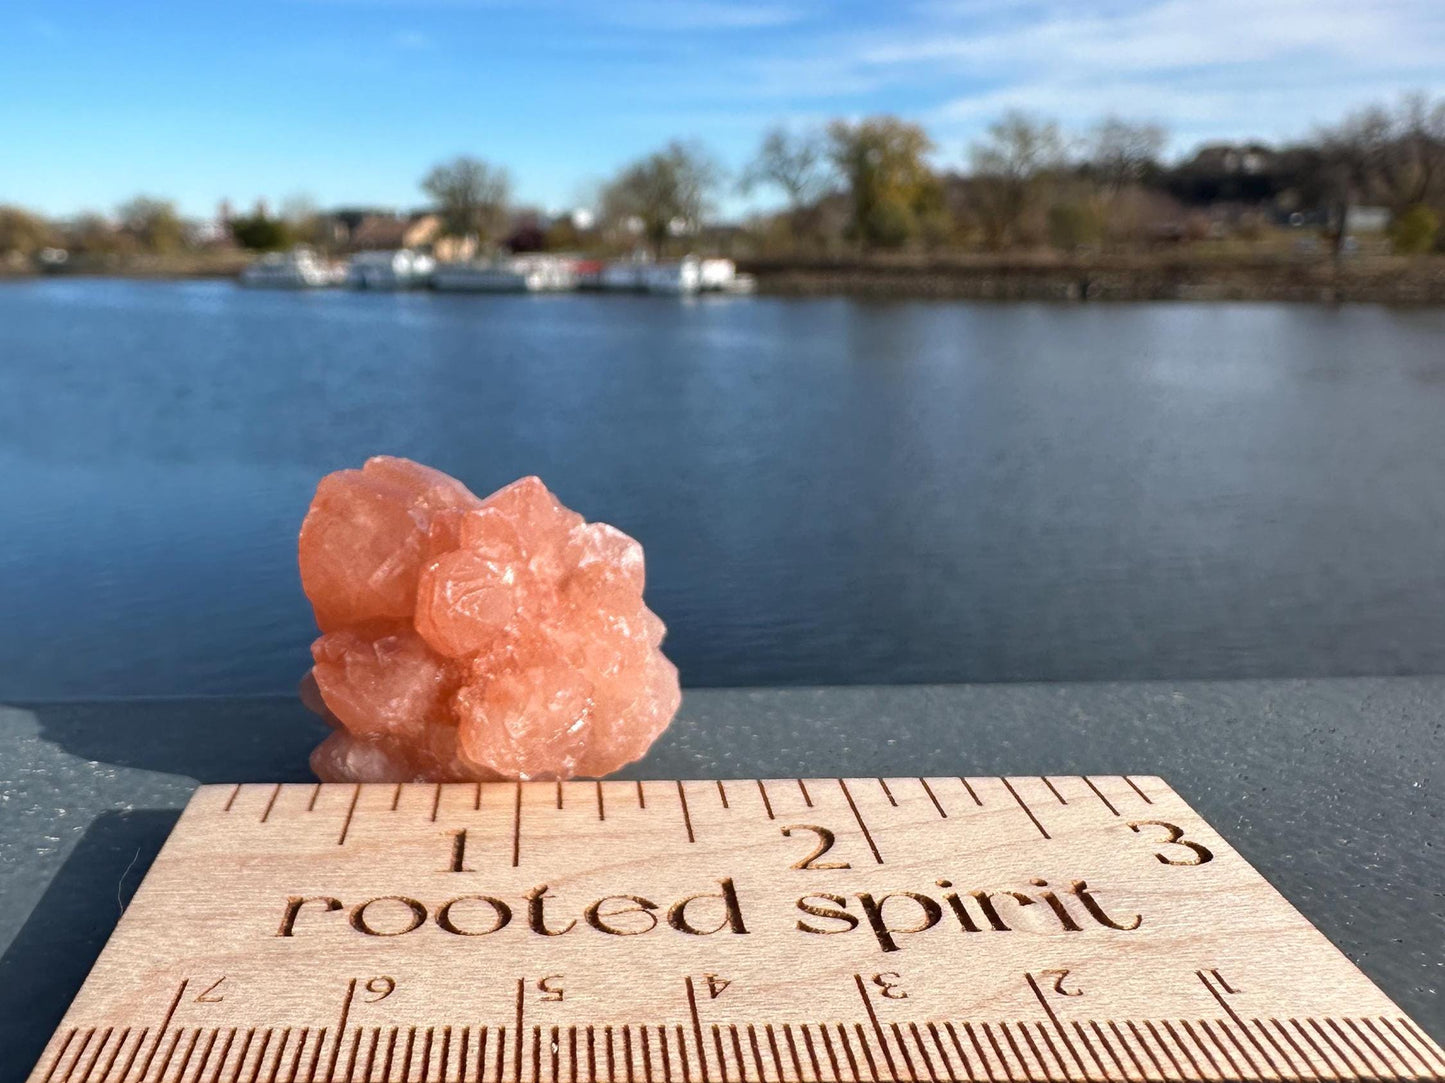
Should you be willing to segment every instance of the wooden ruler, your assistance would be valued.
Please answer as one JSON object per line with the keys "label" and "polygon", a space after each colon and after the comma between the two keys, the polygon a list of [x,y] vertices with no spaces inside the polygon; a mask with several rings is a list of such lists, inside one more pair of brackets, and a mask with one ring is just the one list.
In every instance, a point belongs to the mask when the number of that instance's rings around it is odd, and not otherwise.
{"label": "wooden ruler", "polygon": [[1157,777],[1050,777],[407,785],[243,785],[199,788],[30,1078],[37,1083],[886,1083],[1274,1079],[1441,1079],[1445,1054]]}

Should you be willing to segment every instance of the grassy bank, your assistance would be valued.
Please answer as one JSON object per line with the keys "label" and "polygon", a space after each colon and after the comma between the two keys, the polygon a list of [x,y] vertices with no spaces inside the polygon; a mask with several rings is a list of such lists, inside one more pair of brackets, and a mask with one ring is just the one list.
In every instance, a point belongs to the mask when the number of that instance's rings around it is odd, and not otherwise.
{"label": "grassy bank", "polygon": [[787,295],[848,295],[1003,300],[1244,300],[1445,305],[1445,257],[1352,257],[1336,262],[1326,258],[1180,256],[1093,256],[1086,258],[1013,256],[879,257],[852,259],[761,259],[740,261],[740,269],[756,275],[762,292]]}

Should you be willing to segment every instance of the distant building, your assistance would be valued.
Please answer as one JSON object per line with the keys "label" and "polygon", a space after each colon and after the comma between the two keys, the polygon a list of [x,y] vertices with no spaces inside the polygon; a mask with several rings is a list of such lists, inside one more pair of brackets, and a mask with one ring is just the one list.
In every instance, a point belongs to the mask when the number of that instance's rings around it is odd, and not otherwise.
{"label": "distant building", "polygon": [[330,240],[339,248],[354,251],[432,248],[441,240],[442,222],[437,214],[424,211],[403,214],[367,209],[341,209],[326,215]]}
{"label": "distant building", "polygon": [[1352,205],[1345,211],[1344,231],[1345,235],[1382,234],[1388,230],[1391,220],[1390,208],[1378,206],[1362,206]]}

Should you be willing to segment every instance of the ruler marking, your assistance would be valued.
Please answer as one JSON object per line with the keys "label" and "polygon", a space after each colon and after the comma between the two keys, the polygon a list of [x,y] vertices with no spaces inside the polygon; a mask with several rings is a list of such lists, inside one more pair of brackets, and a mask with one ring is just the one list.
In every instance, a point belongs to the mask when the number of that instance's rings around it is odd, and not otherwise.
{"label": "ruler marking", "polygon": [[623,1049],[628,1083],[634,1083],[633,1047],[630,1024],[622,1027]]}
{"label": "ruler marking", "polygon": [[577,1053],[577,1027],[570,1024],[568,1028],[569,1054],[569,1077],[570,1083],[578,1083],[579,1075]]}
{"label": "ruler marking", "polygon": [[506,1077],[504,1073],[505,1060],[507,1044],[506,1039],[507,1027],[504,1025],[497,1028],[497,1040],[495,1078],[496,1083],[503,1083]]}
{"label": "ruler marking", "polygon": [[682,814],[689,843],[695,843],[695,837],[687,800],[682,780],[676,780],[676,786],[680,802]]}
{"label": "ruler marking", "polygon": [[970,1022],[964,1020],[963,1024],[965,1031],[974,1047],[990,1083],[994,1083],[996,1079],[992,1066]]}
{"label": "ruler marking", "polygon": [[416,1041],[416,1029],[415,1025],[407,1027],[407,1037],[403,1057],[401,1083],[407,1083],[410,1078]]}
{"label": "ruler marking", "polygon": [[1115,818],[1120,815],[1117,809],[1088,776],[1081,776],[1083,780],[1095,794]]}
{"label": "ruler marking", "polygon": [[919,781],[926,794],[938,812],[941,818],[947,818],[947,813],[929,784],[926,778],[919,777]]}
{"label": "ruler marking", "polygon": [[[1232,1078],[1242,1078],[1243,1073],[1228,1046],[1214,1032],[1207,1020],[1199,1019],[1198,1024],[1200,1029],[1206,1035],[1228,1063],[1233,1074]],[[1205,1049],[1208,1056],[1207,1049],[1194,1032],[1190,1031],[1191,1036]],[[1256,1067],[1254,1073],[1255,1077],[1259,1078],[1259,1073]]]}
{"label": "ruler marking", "polygon": [[[709,1077],[706,1053],[699,1013],[697,1005],[694,985],[692,977],[688,976],[685,980],[686,995],[695,1038],[703,1083],[709,1083]],[[679,781],[679,792],[681,792],[681,785]]]}
{"label": "ruler marking", "polygon": [[589,1083],[595,1083],[597,1078],[595,1054],[595,1037],[593,1025],[586,1025],[588,1069],[588,1077]]}
{"label": "ruler marking", "polygon": [[256,1059],[250,1075],[250,1083],[255,1083],[259,1077],[264,1061],[266,1051],[274,1034],[272,1028],[265,1028],[262,1032],[262,1041],[257,1048]]}
{"label": "ruler marking", "polygon": [[210,1058],[216,1041],[220,1033],[220,1028],[212,1028],[200,1062],[197,1067],[193,1083],[198,1083],[204,1074],[205,1070]]}
{"label": "ruler marking", "polygon": [[604,1025],[604,1045],[609,1083],[615,1083],[616,1077],[613,1038],[613,1027],[609,1025]]}
{"label": "ruler marking", "polygon": [[380,1028],[373,1025],[365,1067],[363,1071],[361,1083],[371,1083],[376,1052],[379,1044]]}
{"label": "ruler marking", "polygon": [[[1382,1054],[1352,1020],[1346,1018],[1342,1021],[1350,1028],[1381,1064],[1385,1066],[1386,1072],[1393,1069],[1390,1060]],[[1341,1029],[1338,1021],[1331,1018],[1326,1021],[1344,1038],[1348,1039]]]}
{"label": "ruler marking", "polygon": [[515,793],[513,811],[513,828],[512,867],[519,867],[521,831],[522,783],[518,780],[515,784]]}
{"label": "ruler marking", "polygon": [[1279,1019],[1273,1017],[1270,1021],[1281,1036],[1300,1057],[1308,1067],[1311,1073],[1319,1079],[1324,1079],[1323,1075],[1315,1066],[1313,1061],[1288,1031]]}
{"label": "ruler marking", "polygon": [[77,1028],[70,1028],[66,1036],[43,1078],[41,1083],[49,1083],[59,1064],[63,1059],[70,1044],[73,1040],[77,1032]]}
{"label": "ruler marking", "polygon": [[1134,1065],[1139,1077],[1146,1077],[1147,1073],[1124,1034],[1120,1030],[1114,1020],[1108,1020],[1108,1026],[1114,1034],[1118,1042]]}
{"label": "ruler marking", "polygon": [[[105,1045],[109,1040],[113,1028],[106,1028],[102,1034],[100,1043],[96,1045],[90,1059],[84,1068],[80,1069],[78,1083],[85,1083],[104,1049]],[[73,1076],[86,1050],[84,1046],[77,1054],[68,1077]],[[92,1028],[86,1040],[87,1046],[96,1033],[96,1029]]]}
{"label": "ruler marking", "polygon": [[[235,1068],[231,1075],[231,1083],[238,1083],[240,1076],[243,1071],[248,1052],[255,1033],[255,1028],[248,1028],[245,1039],[239,1053]],[[125,1080],[127,1074],[123,1073],[121,1079],[121,1083]],[[128,1064],[127,1073],[129,1068]]]}
{"label": "ruler marking", "polygon": [[[334,1046],[329,1061],[325,1077],[326,1083],[331,1083],[336,1065],[356,987],[356,978],[350,980],[340,1013],[339,1021],[336,1029]],[[353,808],[355,803],[355,798],[353,798]],[[359,794],[359,785],[356,792]]]}
{"label": "ruler marking", "polygon": [[1086,1080],[1090,1078],[1088,1070],[1069,1038],[1066,1030],[1043,994],[1032,974],[1026,976],[1027,983],[1054,1026],[1059,1036],[1078,1066],[1080,1071]]}
{"label": "ruler marking", "polygon": [[[160,1083],[164,1078],[165,1071],[177,1048],[184,1033],[184,1029],[177,1029],[174,1033],[167,1051],[160,1064],[155,1077],[155,1083]],[[146,1077],[142,1076],[142,1083]]]}
{"label": "ruler marking", "polygon": [[1109,1074],[1107,1069],[1089,1041],[1087,1035],[1078,1022],[1074,1021],[1072,1025],[1084,1047],[1098,1068],[1102,1076],[1107,1079]]}
{"label": "ruler marking", "polygon": [[773,1060],[778,1071],[778,1078],[780,1082],[786,1079],[786,1071],[783,1066],[779,1048],[772,1023],[764,1023],[764,1030]]}
{"label": "ruler marking", "polygon": [[796,781],[805,802],[806,807],[813,808],[813,801],[805,783],[800,777]]}
{"label": "ruler marking", "polygon": [[956,1078],[956,1074],[946,1050],[937,1027],[933,1021],[929,1021],[926,1025],[941,1059],[947,1078],[951,1080]]}
{"label": "ruler marking", "polygon": [[[852,1047],[852,1043],[848,1036],[847,1029],[843,1023],[835,1023],[840,1044],[843,1050],[855,1083],[862,1083],[862,1077],[860,1073],[857,1060]],[[756,1043],[754,1043],[755,1052],[756,1054]],[[766,1080],[765,1074],[762,1079]]]}
{"label": "ruler marking", "polygon": [[119,1078],[119,1083],[123,1083],[129,1078],[131,1069],[134,1065],[140,1050],[144,1045],[150,1028],[142,1028],[132,1049],[127,1059],[126,1064]]}
{"label": "ruler marking", "polygon": [[[1170,1047],[1161,1037],[1151,1021],[1145,1021],[1145,1025],[1175,1069],[1177,1075],[1182,1079],[1187,1078],[1183,1070]],[[1202,1075],[1190,1054],[1180,1045],[1180,1049],[1193,1066],[1195,1077]],[[1178,1040],[1172,1029],[1165,1022],[1165,1027],[1177,1045]]]}
{"label": "ruler marking", "polygon": [[1421,1033],[1410,1019],[1403,1017],[1399,1017],[1398,1021],[1406,1032],[1415,1037],[1431,1055],[1437,1061],[1445,1067],[1445,1057],[1435,1043]]}
{"label": "ruler marking", "polygon": [[127,1027],[120,1034],[116,1045],[107,1061],[106,1065],[100,1076],[100,1083],[108,1079],[121,1052],[124,1048],[131,1032],[131,1028]]}
{"label": "ruler marking", "polygon": [[672,1079],[671,1055],[668,1046],[667,1033],[665,1025],[657,1025],[659,1041],[663,1080],[669,1083]]}
{"label": "ruler marking", "polygon": [[639,1035],[644,1076],[646,1083],[653,1083],[653,1075],[652,1060],[648,1027],[644,1024],[640,1026]]}
{"label": "ruler marking", "polygon": [[1128,1072],[1114,1048],[1112,1043],[1097,1022],[1090,1020],[1089,1027],[1094,1031],[1099,1043],[1114,1063],[1120,1075],[1127,1078]]}
{"label": "ruler marking", "polygon": [[636,783],[636,790],[638,802],[638,808],[644,810],[646,809],[644,789],[643,782],[639,779]]}
{"label": "ruler marking", "polygon": [[[712,1030],[715,1047],[717,1051],[723,1083],[730,1083],[728,1076],[728,1061],[727,1052],[721,1038],[721,1029],[719,1024],[712,1024]],[[743,1068],[739,1064],[739,1083],[747,1083]]]}
{"label": "ruler marking", "polygon": [[854,1023],[854,1029],[868,1066],[873,1083],[882,1083],[872,1051],[872,1043],[861,1023]]}
{"label": "ruler marking", "polygon": [[[201,1027],[193,1028],[190,1041],[187,1047],[186,1052],[176,1070],[175,1078],[177,1083],[184,1079],[186,1069],[199,1041]],[[180,1033],[184,1034],[184,1028]]]}
{"label": "ruler marking", "polygon": [[736,1024],[728,1024],[729,1029],[739,1068],[739,1076],[742,1083],[750,1083],[747,1072],[745,1058]]}
{"label": "ruler marking", "polygon": [[596,793],[597,815],[599,822],[605,821],[605,808],[603,788],[601,781],[599,780],[595,782]]}
{"label": "ruler marking", "polygon": [[[1225,1020],[1215,1020],[1219,1029],[1237,1049],[1256,1074],[1262,1074],[1258,1066],[1250,1055],[1249,1051],[1234,1033],[1234,1028]],[[1262,1047],[1249,1034],[1247,1029],[1240,1023],[1241,1029],[1244,1029],[1245,1037],[1255,1046],[1257,1051],[1277,1077],[1280,1075],[1278,1068]]]}
{"label": "ruler marking", "polygon": [[974,801],[975,805],[981,807],[983,803],[967,779],[962,776],[958,779],[972,800]]}
{"label": "ruler marking", "polygon": [[485,1025],[479,1025],[477,1036],[477,1047],[475,1057],[475,1077],[476,1083],[483,1083],[486,1075],[485,1061],[489,1028]]}
{"label": "ruler marking", "polygon": [[916,1022],[909,1022],[909,1030],[932,1083],[941,1083],[931,1059],[928,1055]]}
{"label": "ruler marking", "polygon": [[313,785],[312,793],[307,806],[307,812],[314,811],[320,793],[321,783],[318,782]]}
{"label": "ruler marking", "polygon": [[[299,1035],[299,1039],[290,1066],[290,1081],[297,1081],[301,1058],[305,1050],[309,1034],[309,1028],[302,1028]],[[272,1079],[279,1079],[280,1052],[285,1050],[288,1041],[283,1040],[281,1048],[278,1052],[277,1065],[272,1074]],[[290,1032],[288,1028],[287,1034],[289,1038]]]}
{"label": "ruler marking", "polygon": [[479,811],[481,806],[482,790],[482,783],[479,781],[474,784],[474,811]]}
{"label": "ruler marking", "polygon": [[436,822],[439,811],[440,802],[442,794],[442,784],[439,782],[434,784],[433,800],[430,815],[430,822]]}
{"label": "ruler marking", "polygon": [[[1368,1017],[1361,1020],[1380,1040],[1388,1048],[1395,1052],[1398,1059],[1408,1065],[1408,1060],[1399,1053],[1394,1044],[1389,1041],[1379,1030]],[[1414,1058],[1420,1062],[1426,1072],[1432,1071],[1432,1067],[1427,1059],[1411,1045],[1403,1040],[1397,1032],[1395,1036],[1402,1048],[1406,1049]],[[1381,1017],[1381,1022],[1388,1026],[1388,1022]]]}
{"label": "ruler marking", "polygon": [[804,1023],[800,1025],[804,1046],[813,1069],[813,1079],[823,1079],[823,1072],[814,1047],[808,1024]]}
{"label": "ruler marking", "polygon": [[[266,1035],[258,1052],[257,1061],[252,1074],[252,1083],[256,1082],[264,1066],[266,1052],[269,1046],[270,1040],[274,1034],[272,1028],[267,1028]],[[281,1043],[277,1047],[274,1061],[266,1076],[268,1083],[272,1083],[276,1080],[279,1063],[290,1034],[290,1027],[284,1029]]]}
{"label": "ruler marking", "polygon": [[691,1071],[688,1050],[684,1028],[681,1024],[675,1024],[675,1033],[679,1050],[679,1061],[681,1066],[684,1083],[691,1083]]}
{"label": "ruler marking", "polygon": [[1035,1078],[1032,1069],[1016,1043],[1007,1022],[1000,1021],[999,1028],[1003,1034],[1005,1040],[1029,1083],[1035,1083]]}
{"label": "ruler marking", "polygon": [[[1354,1074],[1360,1074],[1355,1072],[1351,1059],[1343,1052],[1339,1048],[1314,1018],[1309,1018],[1305,1020],[1314,1028],[1329,1047],[1345,1065],[1347,1070]],[[1368,1067],[1366,1063],[1366,1073],[1368,1073]]]}
{"label": "ruler marking", "polygon": [[223,807],[223,812],[230,812],[234,803],[238,796],[242,788],[242,784],[236,783]]}
{"label": "ruler marking", "polygon": [[140,1070],[140,1080],[144,1081],[160,1045],[164,1039],[166,1031],[188,984],[188,979],[182,979],[156,1033],[156,1038]]}
{"label": "ruler marking", "polygon": [[1054,1060],[1058,1063],[1065,1079],[1071,1081],[1073,1077],[1066,1060],[1061,1056],[1053,1042],[1047,1028],[1042,1022],[1037,1022],[1035,1027]]}
{"label": "ruler marking", "polygon": [[855,973],[854,977],[857,988],[889,1069],[889,1071],[896,1083],[900,1078],[890,1050],[889,1050],[886,1036],[878,1018],[860,974]]}
{"label": "ruler marking", "polygon": [[444,1026],[438,1066],[438,1083],[447,1083],[447,1069],[449,1061],[451,1038],[451,1026]]}
{"label": "ruler marking", "polygon": [[388,1040],[383,1062],[381,1080],[385,1083],[389,1083],[394,1054],[397,1035],[397,1028],[393,1026],[389,1030]]}
{"label": "ruler marking", "polygon": [[1148,1043],[1132,1020],[1125,1020],[1126,1024],[1135,1039],[1162,1078],[1168,1077],[1161,1063],[1155,1055]]}
{"label": "ruler marking", "polygon": [[1015,1077],[1007,1057],[1003,1054],[1002,1050],[992,1032],[991,1028],[987,1022],[980,1022],[983,1032],[1001,1065],[1008,1080],[1013,1081]]}
{"label": "ruler marking", "polygon": [[827,1024],[817,1024],[818,1031],[831,1067],[833,1072],[833,1078],[843,1083],[843,1077],[842,1070],[828,1033]]}
{"label": "ruler marking", "polygon": [[898,807],[898,803],[888,786],[886,780],[879,776],[877,780],[885,796],[892,807]]}
{"label": "ruler marking", "polygon": [[[1048,1062],[1043,1056],[1031,1033],[1026,1022],[1018,1022],[1016,1025],[1041,1069],[1046,1080],[1054,1079],[1054,1073]],[[1055,1059],[1062,1067],[1062,1062],[1055,1053]]]}
{"label": "ruler marking", "polygon": [[1019,806],[1026,814],[1029,819],[1045,839],[1052,838],[1030,808],[1016,791],[1008,779],[1004,776],[1000,780]]}
{"label": "ruler marking", "polygon": [[[1204,971],[1200,970],[1196,974],[1205,987],[1230,1018],[1244,1033],[1272,1070],[1278,1075],[1279,1071],[1278,1067],[1269,1056],[1267,1052],[1251,1034],[1244,1022],[1214,986]],[[1258,1067],[1245,1049],[1240,1045],[1240,1051],[1253,1069],[1258,1073]],[[1239,1045],[1232,1032],[1225,1029],[1231,1041]]]}
{"label": "ruler marking", "polygon": [[716,783],[722,806],[725,809],[730,809],[730,803],[722,780],[717,778]]}
{"label": "ruler marking", "polygon": [[874,841],[873,837],[862,816],[848,788],[845,780],[838,778],[838,782],[848,804],[875,859],[878,864],[884,864],[883,859]]}
{"label": "ruler marking", "polygon": [[1332,1018],[1327,1017],[1324,1022],[1337,1033],[1344,1045],[1366,1066],[1367,1071],[1374,1071],[1369,1060],[1349,1038]]}
{"label": "ruler marking", "polygon": [[563,785],[560,778],[555,781],[555,806],[557,810],[564,810],[564,802]]}
{"label": "ruler marking", "polygon": [[61,1078],[62,1083],[71,1080],[90,1042],[96,1033],[94,1027],[86,1030],[85,1035]]}
{"label": "ruler marking", "polygon": [[764,782],[759,778],[757,784],[768,819],[772,820],[776,818]]}
{"label": "ruler marking", "polygon": [[354,1077],[356,1064],[364,1028],[356,1027],[353,1031],[353,1037],[348,1053],[348,1062],[346,1072],[346,1083],[351,1083]]}
{"label": "ruler marking", "polygon": [[[1194,1033],[1194,1029],[1189,1023],[1188,1019],[1179,1019],[1179,1024],[1195,1045],[1209,1063],[1209,1067],[1214,1070],[1214,1074],[1223,1080],[1225,1076],[1220,1069],[1220,1064],[1209,1051],[1209,1047],[1199,1040],[1199,1035]],[[1189,1047],[1183,1043],[1177,1032],[1170,1027],[1168,1019],[1165,1019],[1165,1030],[1173,1034],[1187,1057],[1189,1056]],[[1189,1063],[1196,1064],[1194,1057],[1189,1057]]]}
{"label": "ruler marking", "polygon": [[[231,1049],[238,1031],[237,1027],[231,1027],[221,1050],[220,1056],[211,1075],[210,1083],[218,1083],[221,1074],[228,1060]],[[106,1073],[108,1077],[109,1068]]]}
{"label": "ruler marking", "polygon": [[398,782],[395,787],[390,808],[393,811],[397,811],[399,807],[399,802],[402,791],[402,783]]}
{"label": "ruler marking", "polygon": [[[315,1040],[307,1070],[307,1080],[316,1080],[316,1071],[325,1042],[328,1029],[323,1027],[315,1035]],[[303,1030],[303,1048],[305,1043],[305,1034]]]}
{"label": "ruler marking", "polygon": [[1039,776],[1043,783],[1057,799],[1061,805],[1067,805],[1068,803],[1066,799],[1058,789],[1054,785],[1047,776]]}
{"label": "ruler marking", "polygon": [[1291,1023],[1304,1034],[1311,1043],[1311,1047],[1316,1049],[1329,1065],[1331,1069],[1336,1075],[1355,1074],[1349,1060],[1340,1051],[1328,1037],[1328,1035],[1315,1024],[1313,1019],[1306,1018],[1305,1022],[1313,1025],[1328,1048],[1345,1066],[1345,1072],[1337,1071],[1334,1066],[1334,1062],[1326,1052],[1317,1044],[1313,1040],[1303,1025],[1292,1018]]}
{"label": "ruler marking", "polygon": [[1138,786],[1130,776],[1124,775],[1124,780],[1139,796],[1146,804],[1153,804],[1152,800],[1144,790]]}
{"label": "ruler marking", "polygon": [[971,1080],[976,1079],[970,1060],[965,1052],[959,1039],[956,1030],[951,1022],[945,1021],[944,1028],[948,1034],[965,1072]]}
{"label": "ruler marking", "polygon": [[[114,1027],[107,1027],[102,1035],[101,1043],[97,1046],[93,1055],[82,1075],[82,1080],[88,1080],[109,1043],[114,1031]],[[109,1061],[113,1062],[116,1054],[112,1053]],[[214,1042],[214,1030],[212,1040]]]}
{"label": "ruler marking", "polygon": [[532,1083],[541,1083],[541,1027],[534,1024],[531,1030],[531,1071]]}
{"label": "ruler marking", "polygon": [[1287,1066],[1290,1072],[1296,1076],[1302,1077],[1304,1075],[1294,1061],[1258,1018],[1253,1018],[1251,1022],[1253,1026],[1274,1049]]}
{"label": "ruler marking", "polygon": [[[524,1049],[524,1020],[525,978],[519,978],[517,982],[515,1009],[515,1026],[513,1038],[513,1054],[514,1058],[513,1073],[514,1083],[521,1083],[522,1077],[522,1061]],[[517,785],[518,804],[520,807],[520,783]]]}
{"label": "ruler marking", "polygon": [[794,1066],[795,1078],[800,1081],[806,1078],[792,1033],[791,1024],[784,1023],[783,1028],[784,1037],[789,1050],[790,1058]]}

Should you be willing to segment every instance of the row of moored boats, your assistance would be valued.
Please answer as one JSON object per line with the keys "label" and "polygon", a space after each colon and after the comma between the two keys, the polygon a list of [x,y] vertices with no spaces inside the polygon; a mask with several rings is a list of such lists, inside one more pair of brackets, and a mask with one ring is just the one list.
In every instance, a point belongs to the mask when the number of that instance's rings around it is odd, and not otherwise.
{"label": "row of moored boats", "polygon": [[752,276],[738,273],[732,260],[689,256],[674,260],[653,260],[641,257],[607,261],[552,254],[521,254],[486,260],[440,263],[425,253],[408,249],[362,252],[345,261],[327,260],[306,246],[262,256],[243,271],[240,281],[247,286],[296,289],[338,287],[380,290],[424,288],[456,292],[559,292],[575,290],[597,290],[682,295],[701,293],[751,293],[755,286]]}

